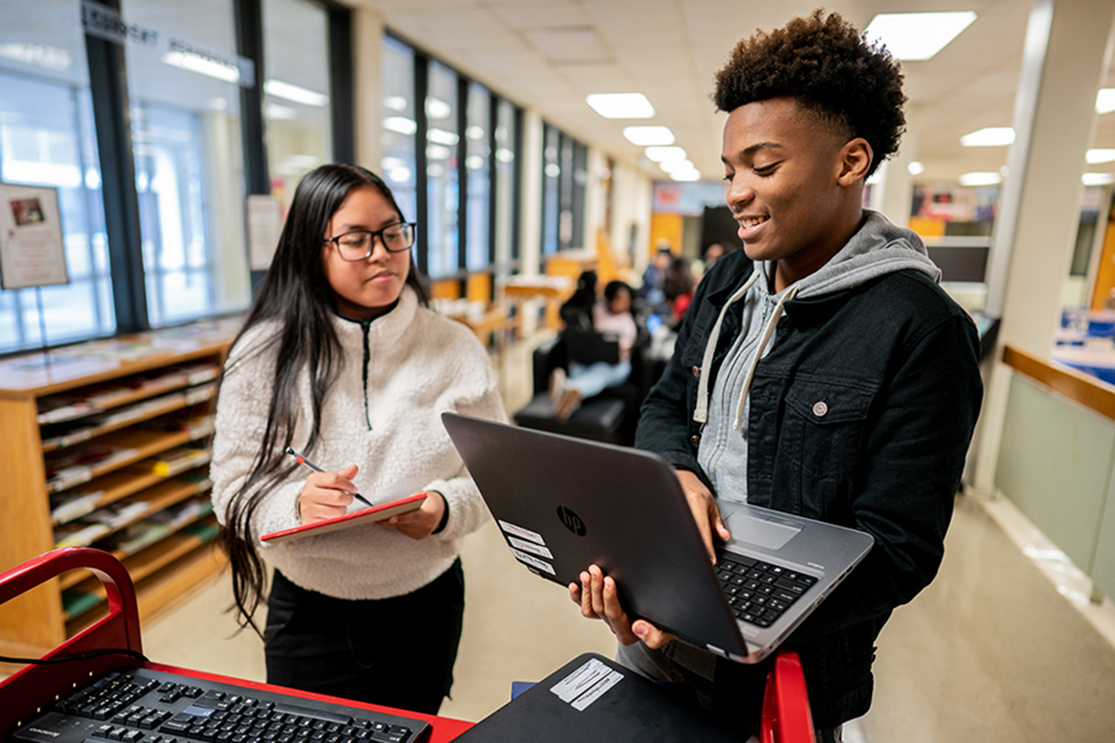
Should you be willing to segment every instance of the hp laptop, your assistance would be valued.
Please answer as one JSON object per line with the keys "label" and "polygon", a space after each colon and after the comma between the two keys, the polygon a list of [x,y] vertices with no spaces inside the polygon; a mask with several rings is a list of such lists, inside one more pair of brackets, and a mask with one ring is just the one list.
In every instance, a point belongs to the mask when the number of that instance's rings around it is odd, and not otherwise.
{"label": "hp laptop", "polygon": [[692,705],[687,705],[678,697],[621,665],[595,654],[587,653],[574,659],[499,709],[454,740],[459,743],[566,743],[570,741],[608,741],[612,743],[672,743],[689,739],[706,743],[738,743],[740,735],[715,721]]}
{"label": "hp laptop", "polygon": [[645,452],[446,413],[442,421],[477,485],[515,558],[536,574],[565,586],[579,580],[579,573],[593,563],[615,578],[623,609],[690,642],[741,663],[756,663],[770,654],[838,584],[870,550],[874,538],[859,531],[754,506],[720,501],[721,514],[733,537],[712,565],[673,468],[658,456]]}

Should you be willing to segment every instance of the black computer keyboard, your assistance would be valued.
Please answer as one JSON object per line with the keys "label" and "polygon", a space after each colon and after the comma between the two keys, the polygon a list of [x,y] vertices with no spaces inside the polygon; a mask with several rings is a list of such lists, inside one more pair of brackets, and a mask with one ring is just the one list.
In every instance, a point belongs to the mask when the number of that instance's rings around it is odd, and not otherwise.
{"label": "black computer keyboard", "polygon": [[197,741],[204,743],[417,743],[429,737],[429,725],[424,721],[147,669],[132,669],[109,673],[56,701],[44,712],[20,724],[11,733],[12,739],[29,743],[193,743]]}
{"label": "black computer keyboard", "polygon": [[721,585],[729,600],[729,605],[737,619],[764,628],[769,627],[802,595],[817,581],[815,577],[741,555],[720,555],[716,566]]}

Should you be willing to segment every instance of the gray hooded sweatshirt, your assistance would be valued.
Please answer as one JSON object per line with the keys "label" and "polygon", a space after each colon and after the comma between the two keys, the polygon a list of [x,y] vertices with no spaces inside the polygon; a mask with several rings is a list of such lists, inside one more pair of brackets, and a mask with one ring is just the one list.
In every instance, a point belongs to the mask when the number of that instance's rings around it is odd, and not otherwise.
{"label": "gray hooded sweatshirt", "polygon": [[914,231],[895,226],[879,213],[865,210],[866,218],[862,226],[842,249],[819,270],[775,295],[769,289],[775,266],[772,262],[759,262],[751,275],[726,302],[710,335],[701,369],[706,370],[710,366],[724,315],[735,302],[743,303],[741,330],[725,358],[710,397],[707,387],[708,374],[702,373],[694,419],[704,424],[698,452],[698,462],[710,479],[718,497],[739,502],[747,501],[748,393],[757,362],[769,352],[785,303],[793,299],[815,297],[849,289],[880,276],[906,269],[919,270],[939,282],[941,272],[929,258],[924,244]]}

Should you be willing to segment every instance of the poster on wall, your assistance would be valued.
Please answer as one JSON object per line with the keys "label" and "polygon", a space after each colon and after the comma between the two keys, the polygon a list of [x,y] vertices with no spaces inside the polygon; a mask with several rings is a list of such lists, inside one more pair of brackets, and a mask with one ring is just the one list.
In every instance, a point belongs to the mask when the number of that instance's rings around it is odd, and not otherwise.
{"label": "poster on wall", "polygon": [[57,189],[53,188],[0,183],[0,288],[5,290],[68,284],[69,280],[66,264]]}

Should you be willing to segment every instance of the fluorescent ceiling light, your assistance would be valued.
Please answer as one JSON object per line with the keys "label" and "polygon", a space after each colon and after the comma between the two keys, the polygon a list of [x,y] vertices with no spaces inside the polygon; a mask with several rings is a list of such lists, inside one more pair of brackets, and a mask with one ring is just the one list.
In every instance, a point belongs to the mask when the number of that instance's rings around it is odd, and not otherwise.
{"label": "fluorescent ceiling light", "polygon": [[652,118],[655,114],[655,110],[646,97],[640,93],[611,93],[607,94],[591,94],[586,97],[586,102],[601,116],[608,119],[641,118]]}
{"label": "fluorescent ceiling light", "polygon": [[466,168],[470,170],[479,170],[485,166],[485,159],[479,155],[472,155],[467,157],[465,161]]}
{"label": "fluorescent ceiling light", "polygon": [[14,60],[25,64],[34,65],[48,69],[60,71],[68,70],[72,65],[72,55],[66,50],[46,45],[17,43],[0,43],[0,57]]}
{"label": "fluorescent ceiling light", "polygon": [[430,119],[441,119],[448,118],[452,113],[452,107],[446,102],[430,96],[426,101],[425,108],[427,115]]}
{"label": "fluorescent ceiling light", "polygon": [[508,148],[497,148],[495,155],[497,160],[502,163],[510,163],[514,161],[515,157],[514,152]]}
{"label": "fluorescent ceiling light", "polygon": [[670,174],[671,180],[682,182],[693,182],[701,180],[701,176],[700,172],[694,169],[695,170],[686,170],[674,172]]}
{"label": "fluorescent ceiling light", "polygon": [[890,13],[876,15],[863,33],[869,42],[882,42],[895,59],[911,61],[929,60],[946,46],[976,19],[976,13],[969,11],[953,12]]}
{"label": "fluorescent ceiling light", "polygon": [[466,136],[469,140],[476,141],[482,140],[485,137],[486,133],[485,129],[481,126],[477,125],[471,125],[466,128]]}
{"label": "fluorescent ceiling light", "polygon": [[234,83],[239,81],[239,70],[234,66],[209,59],[193,53],[180,51],[167,52],[162,58],[162,61],[169,65],[208,76],[227,82]]}
{"label": "fluorescent ceiling light", "polygon": [[544,171],[545,175],[550,178],[556,178],[561,175],[561,170],[560,166],[555,163],[550,163],[545,166]]}
{"label": "fluorescent ceiling light", "polygon": [[1115,182],[1115,175],[1108,173],[1084,173],[1081,178],[1082,184],[1086,186],[1098,186],[1107,185]]}
{"label": "fluorescent ceiling light", "polygon": [[317,107],[325,107],[329,102],[329,97],[321,93],[276,79],[266,80],[263,87],[265,94],[305,105]]}
{"label": "fluorescent ceiling light", "polygon": [[400,112],[405,110],[407,106],[407,98],[403,96],[388,96],[383,99],[384,107],[390,110]]}
{"label": "fluorescent ceiling light", "polygon": [[996,185],[1002,182],[1002,175],[997,172],[970,172],[959,176],[959,182],[961,186],[981,186]]}
{"label": "fluorescent ceiling light", "polygon": [[623,135],[633,144],[644,147],[649,146],[672,145],[675,139],[671,130],[664,126],[632,126],[624,128]]}
{"label": "fluorescent ceiling light", "polygon": [[996,146],[1006,146],[1012,144],[1015,138],[1015,133],[1012,127],[987,127],[962,136],[960,140],[962,146],[969,147]]}
{"label": "fluorescent ceiling light", "polygon": [[1089,164],[1097,164],[1115,161],[1115,149],[1089,149],[1086,153],[1086,162]]}
{"label": "fluorescent ceiling light", "polygon": [[450,146],[456,145],[459,140],[458,134],[437,128],[430,128],[427,133],[427,139],[438,144]]}
{"label": "fluorescent ceiling light", "polygon": [[696,169],[694,164],[688,159],[682,160],[670,160],[659,163],[659,167],[666,172],[671,172],[688,170],[692,170]]}
{"label": "fluorescent ceiling light", "polygon": [[426,152],[428,159],[433,160],[447,160],[452,155],[452,151],[446,147],[435,144],[427,145]]}
{"label": "fluorescent ceiling light", "polygon": [[1106,114],[1115,111],[1115,88],[1103,88],[1098,91],[1095,108],[1097,114]]}
{"label": "fluorescent ceiling light", "polygon": [[415,134],[417,127],[415,120],[404,117],[386,117],[383,121],[383,125],[385,129],[404,135],[411,136]]}
{"label": "fluorescent ceiling light", "polygon": [[687,158],[687,153],[683,148],[676,146],[653,146],[645,148],[645,154],[647,158],[655,162],[661,163],[684,160]]}
{"label": "fluorescent ceiling light", "polygon": [[297,117],[297,112],[292,108],[272,103],[268,103],[265,107],[265,117],[270,120],[295,120]]}
{"label": "fluorescent ceiling light", "polygon": [[925,171],[925,167],[923,163],[919,161],[912,161],[907,165],[907,169],[910,174],[915,176],[919,175]]}
{"label": "fluorescent ceiling light", "polygon": [[396,183],[405,183],[409,181],[412,175],[411,170],[407,167],[401,166],[387,171],[387,175],[388,179]]}

